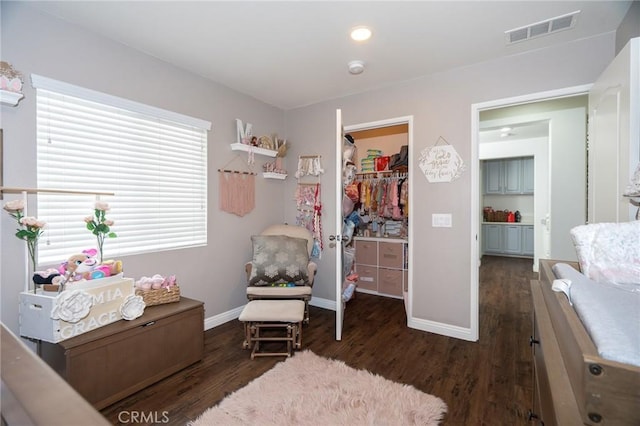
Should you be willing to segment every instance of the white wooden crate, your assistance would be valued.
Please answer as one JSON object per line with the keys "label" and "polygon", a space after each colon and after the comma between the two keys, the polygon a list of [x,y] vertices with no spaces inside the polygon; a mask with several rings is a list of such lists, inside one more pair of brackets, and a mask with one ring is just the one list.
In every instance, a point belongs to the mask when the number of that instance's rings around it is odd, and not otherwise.
{"label": "white wooden crate", "polygon": [[31,292],[21,292],[20,297],[19,316],[20,332],[22,336],[41,340],[56,343],[87,332],[122,319],[120,307],[128,296],[134,295],[134,280],[120,275],[116,276],[68,284],[66,292],[81,290],[92,297],[93,304],[88,314],[77,322],[68,322],[61,319],[53,319],[52,314],[59,296],[58,292],[45,292],[39,291],[35,294]]}

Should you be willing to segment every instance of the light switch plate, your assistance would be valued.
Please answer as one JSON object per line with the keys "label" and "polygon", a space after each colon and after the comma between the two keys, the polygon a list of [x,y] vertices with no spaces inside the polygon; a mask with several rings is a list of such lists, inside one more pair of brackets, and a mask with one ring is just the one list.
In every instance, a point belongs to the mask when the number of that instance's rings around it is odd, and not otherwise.
{"label": "light switch plate", "polygon": [[450,214],[432,214],[432,227],[452,227],[452,215]]}

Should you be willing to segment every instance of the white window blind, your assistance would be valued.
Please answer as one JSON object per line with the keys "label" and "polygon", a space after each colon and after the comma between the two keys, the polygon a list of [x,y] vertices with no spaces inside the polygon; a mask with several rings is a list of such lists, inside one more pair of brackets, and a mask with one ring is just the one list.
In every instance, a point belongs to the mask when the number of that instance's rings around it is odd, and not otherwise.
{"label": "white window blind", "polygon": [[[106,218],[115,221],[110,230],[117,234],[117,238],[105,238],[103,250],[105,259],[132,254],[204,245],[207,241],[207,132],[212,127],[208,122],[38,76],[32,74],[32,81],[37,93],[37,188],[80,191],[113,192],[114,196],[102,196],[101,200],[110,205]],[[37,200],[38,218],[47,222],[45,233],[38,243],[38,264],[45,265],[62,262],[72,255],[88,248],[97,248],[96,238],[87,228],[83,218],[93,215],[96,197],[79,195],[39,194]]]}

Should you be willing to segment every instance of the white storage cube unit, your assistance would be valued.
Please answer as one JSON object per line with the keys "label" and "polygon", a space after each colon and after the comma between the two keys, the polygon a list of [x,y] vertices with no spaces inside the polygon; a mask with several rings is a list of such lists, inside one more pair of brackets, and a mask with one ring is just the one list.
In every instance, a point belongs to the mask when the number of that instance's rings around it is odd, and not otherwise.
{"label": "white storage cube unit", "polygon": [[19,315],[20,335],[26,337],[56,343],[87,332],[122,319],[121,307],[135,295],[133,278],[125,278],[120,274],[115,276],[100,279],[69,283],[63,293],[39,291],[35,294],[31,292],[21,292],[20,297]]}

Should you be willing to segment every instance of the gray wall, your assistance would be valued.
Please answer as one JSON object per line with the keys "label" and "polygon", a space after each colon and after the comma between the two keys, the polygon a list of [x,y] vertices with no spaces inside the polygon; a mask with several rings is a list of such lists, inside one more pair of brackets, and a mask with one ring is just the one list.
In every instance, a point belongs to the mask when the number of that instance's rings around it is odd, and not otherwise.
{"label": "gray wall", "polygon": [[[125,275],[134,278],[157,273],[177,275],[183,295],[205,301],[206,318],[222,314],[246,303],[243,263],[251,257],[250,235],[258,232],[268,225],[282,221],[282,208],[273,200],[284,200],[284,187],[280,182],[256,178],[256,210],[241,218],[218,210],[218,170],[235,157],[228,144],[235,142],[236,117],[253,124],[256,134],[285,133],[282,111],[190,73],[36,11],[25,3],[2,2],[2,60],[9,62],[25,76],[25,97],[17,107],[2,106],[1,114],[4,133],[4,186],[36,187],[35,154],[35,91],[30,85],[29,75],[33,73],[211,121],[214,129],[209,133],[208,166],[209,182],[208,247],[123,257]],[[13,237],[15,222],[3,211],[0,215],[2,233],[1,284],[1,320],[17,333],[18,310],[18,295],[24,284],[23,242]],[[229,166],[240,170],[246,163],[246,153]],[[262,159],[256,156],[256,167],[261,170]]]}
{"label": "gray wall", "polygon": [[640,37],[640,1],[635,1],[633,1],[623,20],[616,31],[616,40],[615,44],[616,48],[616,54],[622,50],[631,38]]}
{"label": "gray wall", "polygon": [[[235,139],[235,117],[253,123],[256,134],[277,132],[292,142],[285,165],[293,171],[297,154],[322,154],[326,171],[322,178],[324,211],[323,220],[325,238],[335,232],[335,177],[334,157],[335,108],[342,108],[346,125],[410,115],[414,116],[414,143],[412,152],[414,271],[413,321],[465,330],[472,323],[471,288],[471,268],[476,266],[471,259],[471,104],[593,82],[614,56],[615,33],[608,34],[590,39],[428,76],[389,88],[334,100],[286,112],[281,111],[175,67],[32,10],[27,4],[2,2],[2,58],[26,75],[34,73],[212,121],[214,127],[209,137],[209,246],[202,248],[181,250],[123,258],[126,275],[133,277],[157,273],[178,275],[184,295],[205,301],[206,317],[221,316],[245,303],[243,265],[251,252],[249,236],[275,221],[295,222],[294,179],[271,181],[258,179],[256,209],[250,215],[240,218],[218,211],[216,198],[218,181],[215,170],[234,158],[228,144]],[[27,85],[24,98],[16,108],[3,107],[5,186],[35,186],[35,92]],[[12,237],[15,225],[2,213],[1,270],[2,321],[17,332],[17,302],[23,281],[22,242]],[[441,135],[454,146],[468,166],[461,178],[451,183],[429,184],[416,165],[420,151],[434,144]],[[326,243],[313,296],[334,300],[333,253]],[[431,213],[452,213],[453,228],[431,228]]]}
{"label": "gray wall", "polygon": [[[286,120],[289,138],[307,141],[308,150],[297,154],[321,154],[325,158],[334,159],[335,108],[341,108],[345,125],[355,124],[409,115],[414,115],[414,142],[410,167],[414,198],[413,203],[412,236],[414,240],[413,289],[413,322],[435,329],[442,325],[453,330],[470,328],[472,322],[471,291],[471,268],[477,266],[471,259],[471,104],[591,83],[614,57],[614,33],[573,43],[483,63],[419,79],[390,88],[352,96],[286,112]],[[467,171],[455,182],[430,184],[416,165],[421,150],[434,145],[441,135],[454,146],[467,165]],[[330,248],[319,266],[314,293],[332,299],[334,261]],[[325,209],[323,217],[326,235],[336,232],[333,196],[325,196],[323,202]],[[453,228],[431,228],[432,213],[452,213]],[[327,172],[322,179],[325,195],[336,185],[333,161],[325,161]],[[294,220],[295,210],[292,206],[285,211],[287,220]],[[287,182],[288,186],[293,190],[294,182]]]}

